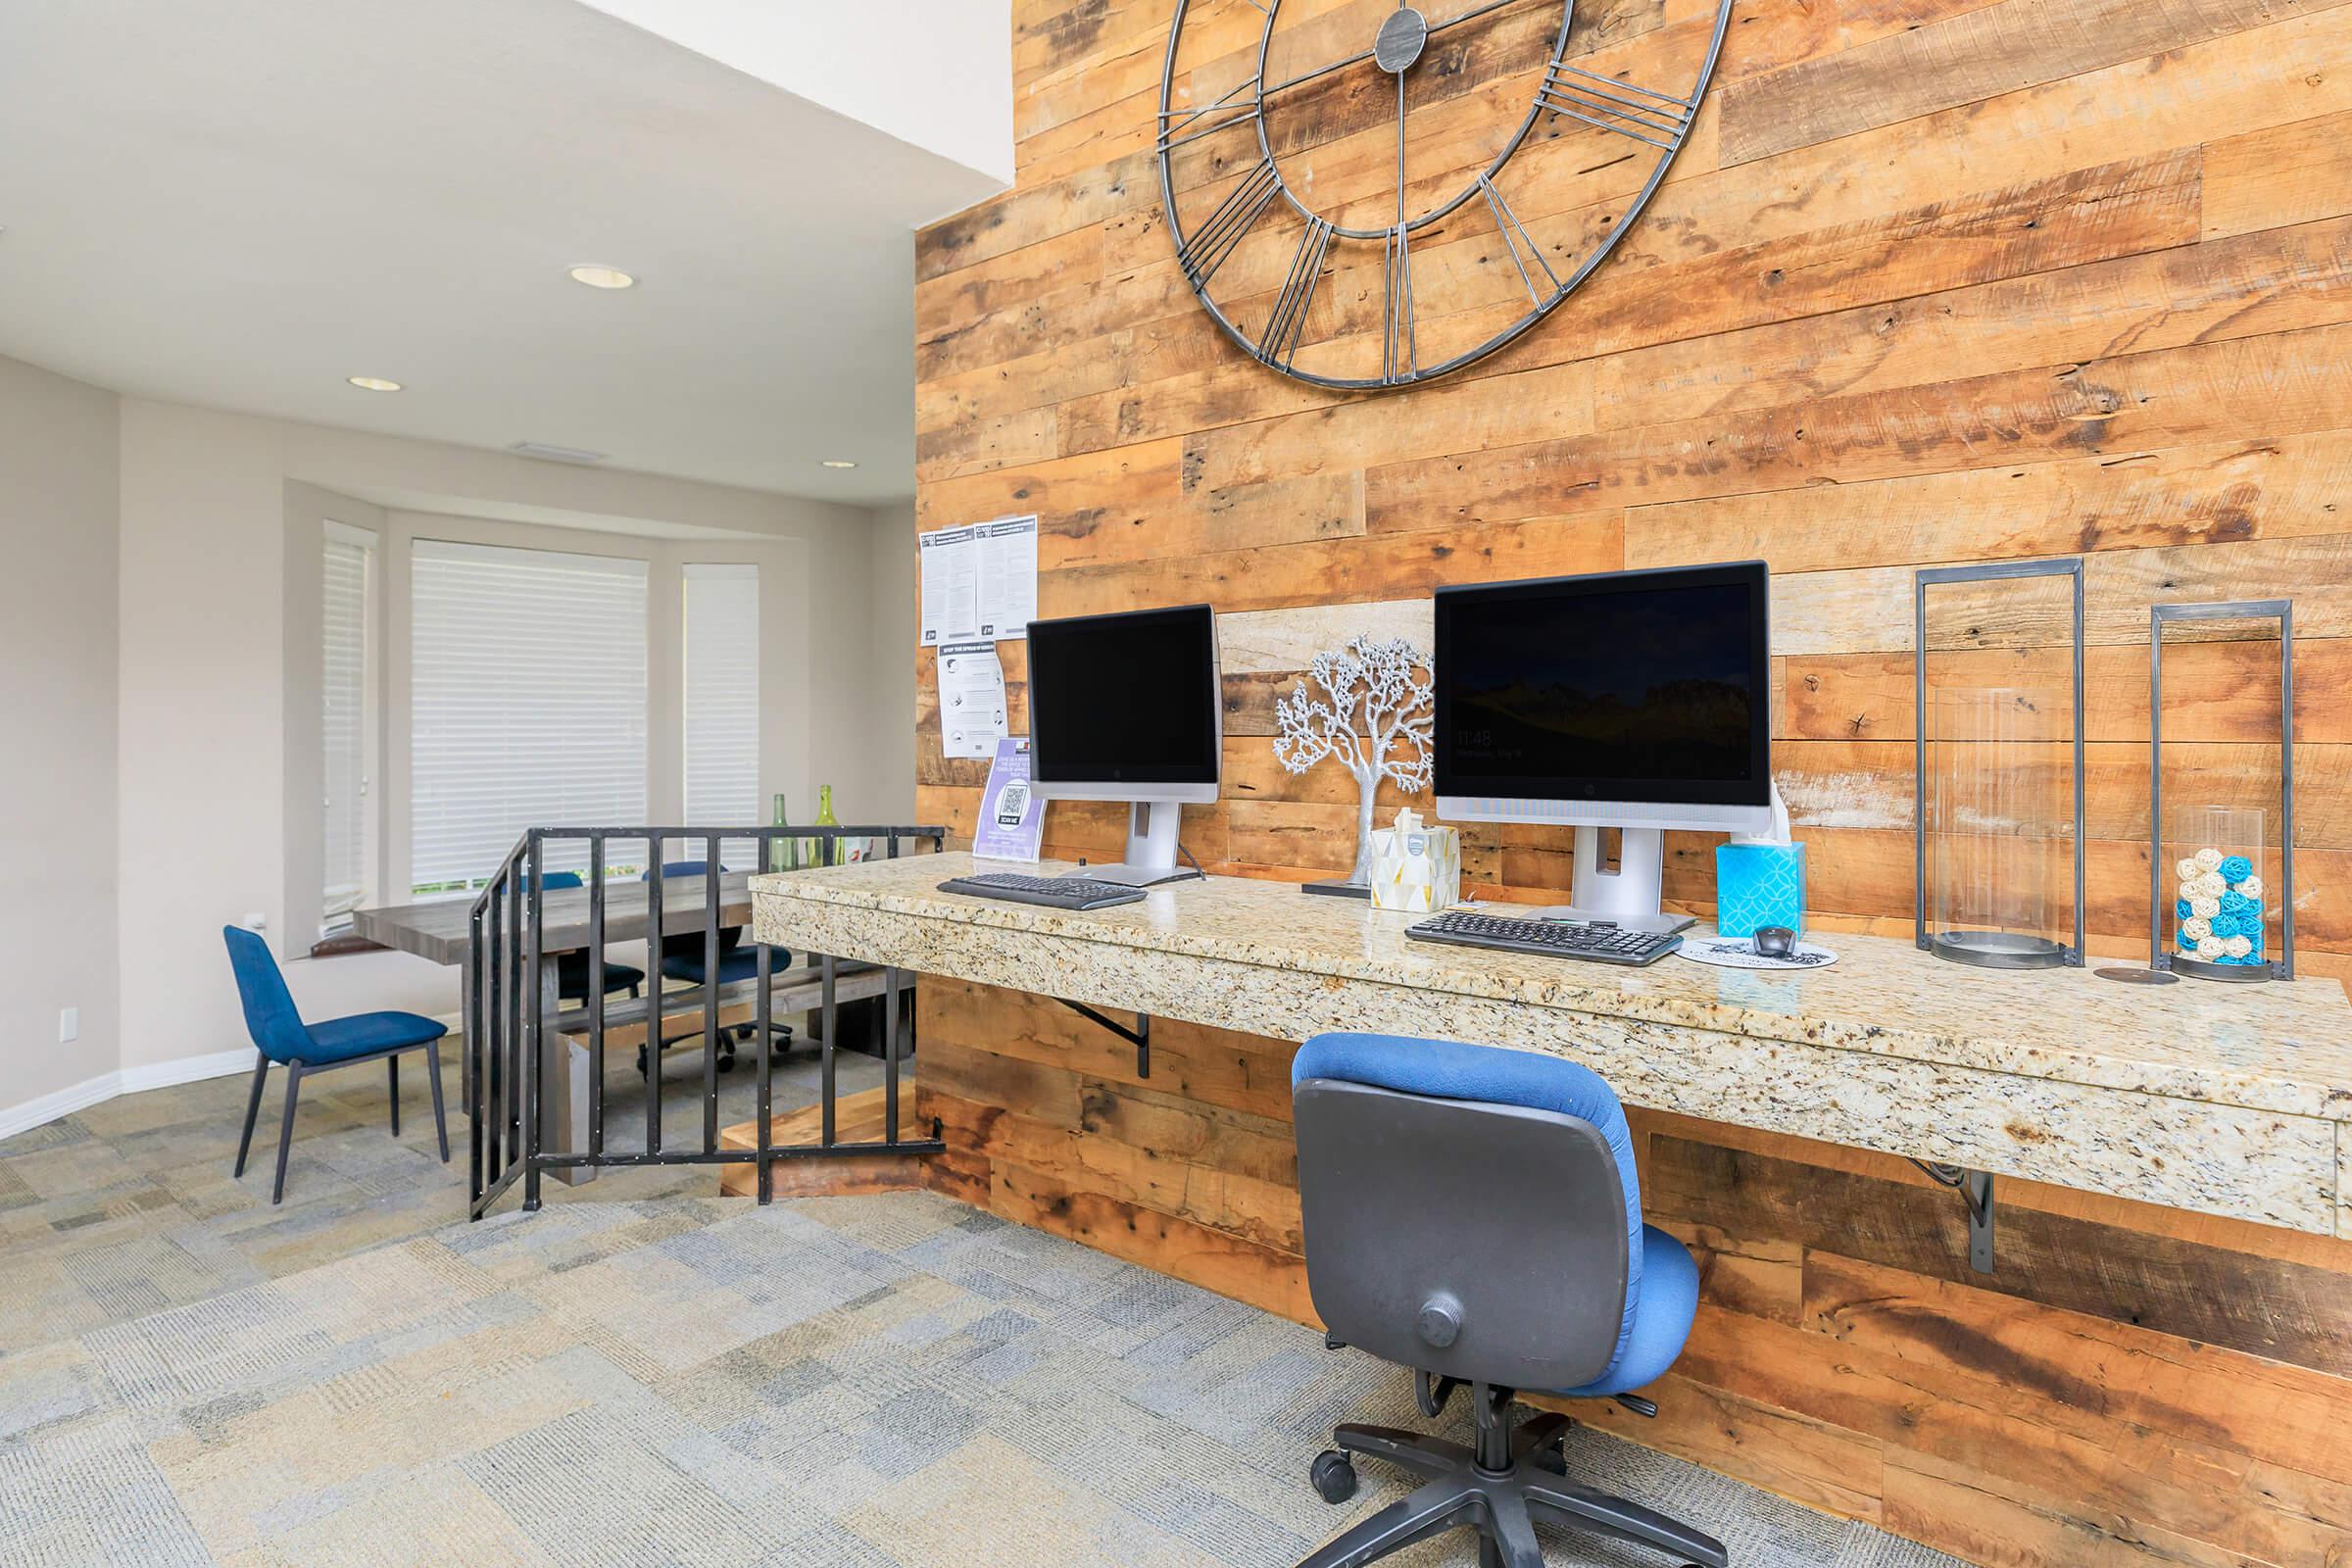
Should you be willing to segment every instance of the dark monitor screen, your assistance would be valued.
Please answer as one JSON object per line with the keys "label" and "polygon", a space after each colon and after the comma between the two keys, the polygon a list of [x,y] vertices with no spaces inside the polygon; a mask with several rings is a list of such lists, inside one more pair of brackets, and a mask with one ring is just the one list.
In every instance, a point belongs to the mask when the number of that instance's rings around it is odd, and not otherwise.
{"label": "dark monitor screen", "polygon": [[1769,800],[1767,587],[1764,563],[1743,563],[1439,590],[1436,596],[1436,788],[1441,795],[1716,805],[1763,805]]}
{"label": "dark monitor screen", "polygon": [[1206,605],[1028,623],[1029,692],[1034,776],[1042,783],[1215,784],[1219,775],[1218,690],[1212,612]]}

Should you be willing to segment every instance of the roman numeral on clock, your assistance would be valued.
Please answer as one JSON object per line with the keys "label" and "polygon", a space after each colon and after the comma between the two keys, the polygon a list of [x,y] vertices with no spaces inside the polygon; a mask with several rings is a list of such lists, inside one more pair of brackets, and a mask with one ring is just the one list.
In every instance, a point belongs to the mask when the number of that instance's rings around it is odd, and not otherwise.
{"label": "roman numeral on clock", "polygon": [[1164,112],[1160,117],[1158,144],[1162,153],[1189,142],[1253,122],[1260,116],[1262,105],[1256,89],[1261,78],[1253,74],[1209,104],[1179,112]]}
{"label": "roman numeral on clock", "polygon": [[1537,102],[1556,114],[1670,152],[1680,147],[1696,113],[1693,101],[1581,70],[1563,63],[1550,66]]}
{"label": "roman numeral on clock", "polygon": [[1303,334],[1308,308],[1318,283],[1335,225],[1319,218],[1310,220],[1301,235],[1286,283],[1275,303],[1259,346],[1261,356],[1269,363],[1279,362],[1287,370],[1295,357]]}
{"label": "roman numeral on clock", "polygon": [[1384,362],[1383,380],[1392,384],[1410,379],[1417,373],[1417,346],[1414,323],[1408,224],[1400,222],[1388,231],[1385,241]]}
{"label": "roman numeral on clock", "polygon": [[1494,218],[1498,235],[1514,263],[1534,303],[1541,308],[1545,298],[1534,283],[1526,262],[1520,254],[1522,246],[1546,276],[1554,296],[1561,290],[1560,280],[1550,267],[1541,247],[1536,243],[1488,176],[1482,173],[1477,182]]}
{"label": "roman numeral on clock", "polygon": [[1183,239],[1178,248],[1179,263],[1196,288],[1203,286],[1250,230],[1267,206],[1281,193],[1282,181],[1271,158],[1259,161],[1192,236]]}

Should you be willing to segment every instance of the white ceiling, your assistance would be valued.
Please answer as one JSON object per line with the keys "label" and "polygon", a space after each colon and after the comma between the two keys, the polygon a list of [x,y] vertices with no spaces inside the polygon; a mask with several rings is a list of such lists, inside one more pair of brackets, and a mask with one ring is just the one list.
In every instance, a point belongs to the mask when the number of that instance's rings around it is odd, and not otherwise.
{"label": "white ceiling", "polygon": [[[836,500],[872,503],[912,493],[912,227],[1000,189],[993,153],[959,161],[877,129],[572,0],[0,0],[0,353],[126,393],[497,449],[527,440],[605,452],[612,466]],[[564,275],[584,261],[624,268],[643,280],[626,292],[588,290]],[[355,373],[402,380],[400,394],[363,393],[344,384]],[[818,466],[826,457],[857,461],[847,473]]]}

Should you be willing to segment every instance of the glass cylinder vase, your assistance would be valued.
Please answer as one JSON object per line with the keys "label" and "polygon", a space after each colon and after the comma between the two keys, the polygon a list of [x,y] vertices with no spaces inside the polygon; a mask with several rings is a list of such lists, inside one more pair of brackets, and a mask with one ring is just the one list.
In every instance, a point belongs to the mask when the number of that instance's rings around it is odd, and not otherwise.
{"label": "glass cylinder vase", "polygon": [[2275,904],[2266,881],[2265,812],[2259,808],[2196,804],[2174,814],[2172,837],[2158,850],[2172,868],[2176,895],[2173,906],[2171,967],[2178,972],[2209,979],[2250,981],[2269,979]]}
{"label": "glass cylinder vase", "polygon": [[1940,957],[1987,967],[2030,968],[2063,966],[2070,951],[2059,932],[2072,923],[2072,811],[2066,777],[2049,753],[2049,716],[2066,709],[2057,693],[2034,689],[1947,687],[1931,692],[1925,850],[1927,947]]}

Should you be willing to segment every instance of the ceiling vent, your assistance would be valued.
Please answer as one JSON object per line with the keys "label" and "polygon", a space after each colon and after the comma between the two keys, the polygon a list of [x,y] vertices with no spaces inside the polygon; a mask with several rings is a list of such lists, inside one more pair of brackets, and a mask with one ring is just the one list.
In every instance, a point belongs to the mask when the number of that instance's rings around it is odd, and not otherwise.
{"label": "ceiling vent", "polygon": [[519,455],[540,460],[581,466],[592,466],[605,462],[607,455],[602,453],[531,441],[523,441],[513,444],[510,450]]}

